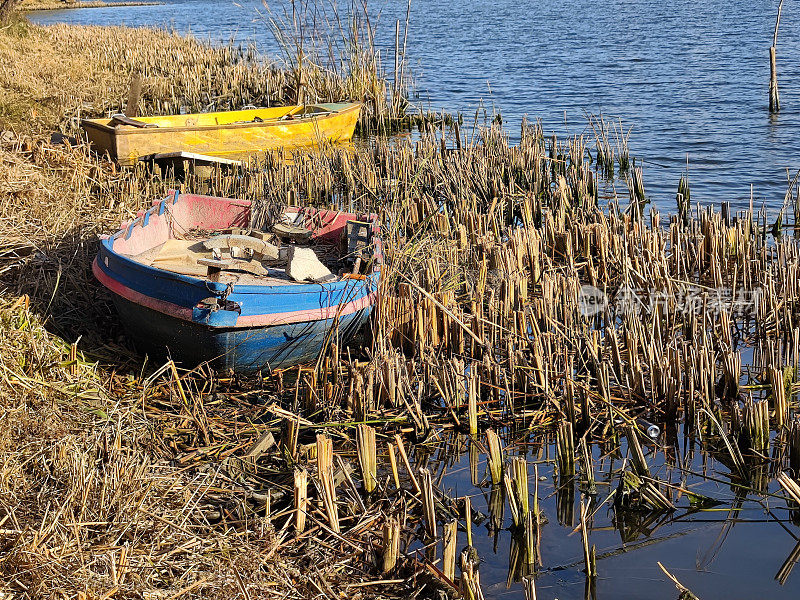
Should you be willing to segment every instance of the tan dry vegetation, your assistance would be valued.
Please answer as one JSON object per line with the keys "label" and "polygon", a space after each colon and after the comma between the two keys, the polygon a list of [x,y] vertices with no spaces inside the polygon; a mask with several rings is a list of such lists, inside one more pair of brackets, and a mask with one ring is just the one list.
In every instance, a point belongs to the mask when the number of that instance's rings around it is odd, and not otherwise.
{"label": "tan dry vegetation", "polygon": [[[242,498],[219,492],[209,501],[209,489],[219,488],[219,472],[188,471],[161,459],[153,450],[153,429],[135,407],[142,397],[142,381],[124,374],[140,369],[127,348],[118,345],[108,302],[91,280],[90,262],[96,250],[96,237],[146,200],[140,184],[151,180],[120,172],[80,147],[74,149],[34,136],[6,140],[0,152],[0,274],[3,290],[0,309],[0,535],[0,589],[31,598],[59,598],[80,593],[94,599],[112,591],[115,598],[166,598],[186,588],[187,596],[229,598],[238,591],[240,577],[256,597],[290,589],[286,569],[274,572],[279,556],[267,556],[274,548],[273,529],[254,515],[240,531],[208,525],[208,503],[241,506]],[[83,333],[93,340],[90,360],[42,326],[46,318],[51,329],[72,340]],[[102,367],[95,362],[99,357],[114,361]],[[21,292],[29,292],[32,309],[27,296],[12,301]],[[164,186],[154,186],[148,190],[154,194]]]}
{"label": "tan dry vegetation", "polygon": [[352,557],[347,548],[304,547],[263,518],[264,496],[253,496],[253,485],[236,480],[221,459],[246,452],[266,428],[247,426],[247,421],[258,419],[258,410],[221,404],[233,414],[218,417],[194,399],[210,398],[207,387],[197,396],[191,381],[179,383],[175,372],[163,370],[147,381],[156,365],[147,366],[118,337],[120,332],[107,296],[94,281],[89,267],[97,249],[96,237],[169,186],[138,171],[121,172],[90,154],[84,147],[68,148],[33,137],[7,142],[0,153],[1,205],[0,229],[0,493],[0,589],[26,598],[99,597],[130,598],[228,598],[246,593],[251,598],[304,598],[316,592],[319,580],[336,587],[349,580]]}
{"label": "tan dry vegetation", "polygon": [[191,586],[206,597],[228,598],[239,591],[238,578],[246,579],[251,594],[266,595],[288,590],[285,574],[275,573],[276,561],[267,554],[274,547],[273,530],[267,522],[252,516],[244,535],[208,525],[208,490],[220,485],[218,471],[193,472],[153,460],[145,448],[152,433],[146,419],[131,406],[139,399],[137,387],[131,380],[116,380],[81,357],[71,359],[69,345],[48,333],[22,300],[0,304],[0,344],[4,350],[0,380],[0,501],[2,516],[0,570],[3,574],[3,591],[23,592],[29,598],[58,598],[83,593],[88,597],[166,597]]}
{"label": "tan dry vegetation", "polygon": [[[174,462],[177,446],[163,442],[163,431],[191,428],[193,407],[181,404],[180,386],[170,370],[148,384],[140,378],[143,362],[123,344],[107,297],[96,284],[90,272],[99,234],[110,231],[172,185],[139,169],[124,171],[90,152],[83,143],[63,144],[50,140],[53,129],[75,135],[78,115],[121,110],[132,68],[143,68],[146,84],[143,104],[149,111],[183,104],[199,110],[209,98],[249,101],[285,76],[272,66],[258,65],[228,49],[211,49],[193,40],[162,32],[119,28],[35,27],[20,21],[0,34],[0,185],[0,502],[0,590],[29,598],[60,598],[84,594],[88,598],[229,598],[233,596],[304,598],[315,591],[302,564],[315,563],[314,578],[340,579],[351,554],[278,546],[279,537],[244,487],[219,468]],[[228,453],[245,449],[265,430],[252,428],[228,442],[205,425],[205,444],[222,439]],[[143,398],[155,391],[164,403],[156,424],[141,410]],[[189,78],[210,69],[214,77]],[[287,564],[285,556],[299,552],[299,559]],[[82,353],[70,345],[81,336]]]}
{"label": "tan dry vegetation", "polygon": [[149,2],[145,1],[141,2],[122,0],[112,0],[110,3],[103,0],[89,0],[85,1],[79,0],[21,0],[18,10],[23,11],[56,10],[91,8],[119,7],[130,6],[144,6],[161,4],[161,2]]}
{"label": "tan dry vegetation", "polygon": [[0,113],[6,124],[39,132],[56,127],[65,133],[76,134],[79,117],[98,116],[121,111],[124,107],[132,75],[136,71],[143,75],[143,90],[140,108],[143,115],[177,112],[183,107],[190,111],[200,111],[215,102],[220,108],[286,101],[285,74],[272,66],[259,62],[253,53],[247,54],[232,48],[212,48],[192,39],[157,30],[116,27],[77,27],[62,25],[43,28],[21,22],[13,26],[7,35],[0,36],[0,57],[2,69],[0,84],[4,98]]}

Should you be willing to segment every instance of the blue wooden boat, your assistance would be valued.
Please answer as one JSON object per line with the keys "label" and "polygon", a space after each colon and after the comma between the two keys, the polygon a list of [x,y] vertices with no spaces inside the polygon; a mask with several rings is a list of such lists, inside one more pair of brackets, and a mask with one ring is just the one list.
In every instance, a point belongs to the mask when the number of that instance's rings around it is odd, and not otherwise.
{"label": "blue wooden boat", "polygon": [[232,228],[250,228],[252,207],[249,201],[180,193],[176,190],[103,240],[92,270],[100,283],[110,290],[123,324],[140,349],[161,354],[166,350],[177,362],[190,366],[209,361],[217,367],[246,372],[284,368],[316,359],[327,340],[334,339],[341,345],[347,342],[366,324],[376,298],[382,255],[377,216],[309,208],[286,208],[285,217],[311,231],[311,247],[343,248],[342,239],[355,222],[368,231],[370,257],[366,273],[337,275],[322,283],[298,282],[282,277],[261,275],[239,272],[203,274],[196,263],[180,268],[162,266],[158,258],[166,246],[190,243],[192,235],[209,235]]}

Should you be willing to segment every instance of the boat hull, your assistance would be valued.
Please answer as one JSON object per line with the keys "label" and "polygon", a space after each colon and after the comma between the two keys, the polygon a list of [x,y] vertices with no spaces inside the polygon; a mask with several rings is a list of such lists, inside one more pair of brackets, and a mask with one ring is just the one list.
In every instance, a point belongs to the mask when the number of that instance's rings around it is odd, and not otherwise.
{"label": "boat hull", "polygon": [[227,283],[216,278],[191,276],[153,266],[149,260],[138,258],[182,232],[190,232],[198,228],[215,231],[244,226],[250,221],[250,201],[172,192],[131,222],[124,223],[115,234],[103,238],[93,268],[94,276],[112,295],[122,322],[140,349],[160,355],[166,354],[188,368],[207,361],[218,367],[243,372],[279,369],[314,360],[331,339],[341,346],[350,342],[368,321],[375,302],[383,257],[376,216],[307,207],[285,209],[307,224],[316,243],[332,248],[341,245],[349,222],[371,222],[373,229],[373,263],[366,274],[347,274],[325,283],[300,282],[270,277],[262,279],[233,274]]}
{"label": "boat hull", "polygon": [[323,348],[330,333],[335,329],[336,340],[341,344],[351,342],[365,327],[369,320],[371,306],[338,318],[252,328],[212,328],[199,324],[178,319],[136,303],[114,294],[113,299],[123,325],[139,351],[158,357],[171,357],[183,366],[190,367],[207,362],[215,368],[247,373],[280,369],[315,360]]}
{"label": "boat hull", "polygon": [[131,166],[143,157],[178,152],[225,158],[237,158],[260,152],[281,148],[300,148],[314,146],[324,142],[346,142],[352,138],[361,107],[359,103],[318,105],[326,108],[326,112],[288,119],[278,116],[291,111],[292,106],[275,109],[259,109],[221,113],[211,113],[162,117],[143,117],[136,120],[158,126],[154,127],[112,126],[109,119],[84,119],[81,124],[93,148],[99,153],[106,153],[122,166]]}

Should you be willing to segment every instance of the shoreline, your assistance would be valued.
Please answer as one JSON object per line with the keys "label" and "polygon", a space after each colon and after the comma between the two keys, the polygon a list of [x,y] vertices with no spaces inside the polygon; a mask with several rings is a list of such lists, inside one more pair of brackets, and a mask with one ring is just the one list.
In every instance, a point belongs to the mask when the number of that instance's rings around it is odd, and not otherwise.
{"label": "shoreline", "polygon": [[23,4],[18,8],[19,12],[25,13],[45,11],[68,10],[92,8],[142,7],[153,6],[159,6],[164,4],[163,2],[137,1],[106,2],[102,0],[91,0],[87,1],[70,3],[58,2],[54,2],[39,4]]}

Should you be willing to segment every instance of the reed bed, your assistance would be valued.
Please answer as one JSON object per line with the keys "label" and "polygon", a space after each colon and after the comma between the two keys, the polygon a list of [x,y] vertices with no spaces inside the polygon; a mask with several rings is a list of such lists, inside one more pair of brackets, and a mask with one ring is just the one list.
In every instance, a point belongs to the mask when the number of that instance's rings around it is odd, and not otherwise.
{"label": "reed bed", "polygon": [[[32,313],[23,298],[12,303],[4,299],[0,304],[0,342],[3,348],[2,375],[0,486],[3,548],[3,591],[32,597],[57,597],[59,590],[88,594],[113,591],[121,597],[136,597],[141,591],[161,588],[164,574],[182,572],[171,581],[171,589],[214,590],[222,597],[239,592],[239,579],[247,579],[252,594],[267,594],[291,587],[284,571],[264,553],[274,534],[264,529],[265,523],[250,522],[251,532],[234,536],[229,528],[209,526],[209,492],[228,479],[216,470],[187,472],[176,465],[153,461],[146,453],[131,450],[149,435],[146,418],[124,400],[122,389],[105,387],[110,380],[79,352],[70,359],[70,345],[46,331],[40,319]],[[225,493],[217,498],[235,512],[242,501]],[[135,405],[136,397],[127,397]]]}
{"label": "reed bed", "polygon": [[[746,498],[775,499],[793,516],[800,505],[800,430],[797,399],[800,352],[800,249],[794,236],[773,235],[764,217],[751,211],[734,215],[684,205],[675,216],[647,210],[642,169],[625,167],[631,189],[624,199],[600,192],[608,166],[590,162],[588,148],[611,148],[607,140],[549,138],[534,121],[523,125],[517,146],[497,126],[463,133],[428,123],[413,141],[386,140],[289,156],[276,152],[239,169],[189,174],[178,183],[142,168],[121,172],[81,146],[56,145],[34,133],[3,137],[0,231],[2,437],[0,441],[0,566],[7,590],[24,597],[56,597],[61,593],[113,597],[260,597],[407,597],[410,593],[483,598],[476,528],[511,533],[508,586],[520,581],[531,598],[543,569],[540,540],[557,534],[541,509],[539,468],[549,470],[559,527],[580,533],[577,561],[590,591],[611,553],[596,549],[591,535],[601,507],[611,508],[625,544],[690,510],[719,502],[655,467],[658,456],[688,477],[705,478],[674,458],[678,429],[721,465],[714,475],[736,492],[732,515]],[[246,379],[209,368],[149,363],[128,347],[105,294],[91,280],[90,269],[97,238],[175,184],[192,191],[248,198],[261,210],[291,201],[380,213],[387,261],[368,339],[347,349],[331,344],[316,363]],[[446,470],[465,456],[472,488],[459,496],[443,483]],[[30,34],[78,40],[83,29],[56,28]],[[597,447],[617,464],[604,472],[593,458]],[[76,107],[68,97],[57,102],[61,124]],[[776,576],[789,578],[795,550]],[[489,515],[472,508],[483,494]]]}
{"label": "reed bed", "polygon": [[[109,427],[125,414],[125,438],[118,443],[155,469],[176,461],[186,473],[223,478],[187,496],[200,507],[209,536],[251,531],[253,521],[265,524],[257,543],[280,546],[279,560],[292,561],[312,547],[333,566],[347,560],[346,570],[326,569],[319,577],[286,578],[286,585],[345,590],[354,583],[380,582],[381,593],[411,585],[481,597],[478,559],[468,547],[457,562],[461,575],[449,576],[453,550],[451,521],[466,523],[465,504],[438,487],[424,450],[445,436],[453,446],[488,455],[489,528],[503,529],[506,502],[515,528],[513,581],[536,574],[539,539],[548,533],[530,507],[527,457],[510,458],[506,448],[522,433],[557,440],[560,520],[575,527],[576,462],[587,485],[595,480],[589,444],[625,444],[628,465],[616,474],[615,511],[676,511],[675,490],[651,471],[643,445],[652,443],[645,424],[679,422],[730,466],[732,482],[763,493],[767,488],[757,468],[767,459],[792,508],[795,502],[789,458],[796,455],[796,343],[797,251],[792,237],[767,241],[749,213],[727,224],[717,212],[701,211],[687,222],[627,211],[612,198],[605,210],[598,207],[596,176],[585,163],[554,163],[548,155],[569,156],[564,145],[553,152],[536,124],[526,126],[520,146],[511,147],[501,132],[489,129],[454,152],[430,131],[414,144],[378,144],[285,157],[279,154],[236,173],[187,177],[185,189],[248,197],[266,206],[293,196],[309,203],[382,211],[386,225],[387,266],[370,342],[344,353],[334,346],[315,364],[245,382],[201,367],[187,373],[170,364],[143,377],[115,373],[141,369],[137,357],[110,340],[103,324],[115,329],[106,297],[90,284],[88,268],[95,246],[87,237],[171,183],[143,171],[120,173],[96,161],[85,148],[64,148],[33,140],[6,147],[17,178],[35,178],[29,193],[39,194],[44,182],[62,182],[64,195],[97,198],[96,183],[68,191],[60,161],[90,170],[107,191],[99,215],[89,220],[77,200],[72,210],[47,211],[17,192],[16,214],[27,212],[33,227],[16,229],[17,238],[36,242],[26,253],[21,241],[3,249],[3,278],[8,298],[26,294],[34,311],[50,315],[52,329],[74,339],[93,356],[81,359],[97,376],[95,404]],[[590,579],[603,572],[600,558],[592,551],[590,510],[583,506],[579,520]],[[607,299],[598,311],[586,304],[586,284],[605,292]],[[58,361],[69,374],[79,354],[63,341]],[[447,571],[440,569],[434,548],[446,531]],[[682,293],[702,289],[690,311]],[[105,319],[94,323],[78,322],[83,310]],[[746,295],[718,297],[726,285]],[[44,531],[50,512],[32,520]],[[68,478],[76,486],[91,474],[81,473]],[[661,291],[664,300],[641,308]],[[774,442],[787,450],[770,455]],[[142,480],[156,476],[139,469]]]}

